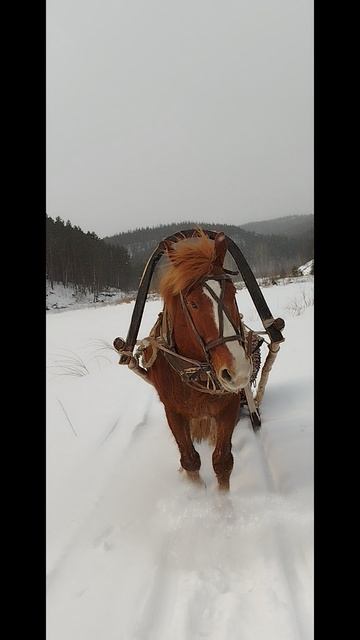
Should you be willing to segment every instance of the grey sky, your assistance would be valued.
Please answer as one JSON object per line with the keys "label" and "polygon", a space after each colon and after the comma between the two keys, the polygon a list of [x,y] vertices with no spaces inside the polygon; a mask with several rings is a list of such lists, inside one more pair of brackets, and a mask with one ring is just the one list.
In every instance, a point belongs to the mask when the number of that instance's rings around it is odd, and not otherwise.
{"label": "grey sky", "polygon": [[102,236],[137,227],[191,219],[239,224],[297,213],[313,213],[313,1],[306,0],[47,0],[47,213],[53,217],[58,216]]}

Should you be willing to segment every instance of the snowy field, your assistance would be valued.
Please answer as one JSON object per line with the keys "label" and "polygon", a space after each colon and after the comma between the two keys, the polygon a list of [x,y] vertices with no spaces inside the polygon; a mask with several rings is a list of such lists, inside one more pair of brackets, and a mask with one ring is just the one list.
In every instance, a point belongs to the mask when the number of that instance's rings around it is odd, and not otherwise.
{"label": "snowy field", "polygon": [[[47,640],[311,640],[313,635],[313,276],[308,276],[300,281],[262,289],[273,315],[285,318],[284,341],[270,377],[262,406],[262,430],[255,436],[245,410],[233,436],[234,465],[229,496],[219,494],[211,463],[211,450],[205,442],[198,446],[206,489],[196,489],[179,471],[179,454],[154,389],[118,363],[118,356],[110,347],[115,336],[126,337],[134,302],[47,314],[47,578]],[[240,290],[236,298],[246,323],[255,329],[263,328],[246,290]],[[162,306],[154,300],[147,303],[139,337],[146,336]],[[263,346],[263,359],[268,348]]]}
{"label": "snowy field", "polygon": [[95,302],[93,294],[89,292],[83,293],[79,293],[74,286],[70,285],[66,287],[60,283],[54,282],[52,287],[49,280],[46,280],[46,311],[58,312],[69,308],[78,309],[95,306],[99,307],[110,304],[116,304],[120,301],[136,296],[136,292],[126,293],[118,289],[108,287],[106,291],[100,292]]}

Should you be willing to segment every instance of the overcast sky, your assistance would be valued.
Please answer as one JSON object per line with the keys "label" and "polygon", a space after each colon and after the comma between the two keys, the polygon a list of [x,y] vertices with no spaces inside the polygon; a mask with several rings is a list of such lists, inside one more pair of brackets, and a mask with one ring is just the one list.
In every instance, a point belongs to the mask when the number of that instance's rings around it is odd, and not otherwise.
{"label": "overcast sky", "polygon": [[177,221],[195,220],[238,224],[292,214],[313,213],[313,0],[47,0],[47,213],[94,231],[101,237],[137,227]]}

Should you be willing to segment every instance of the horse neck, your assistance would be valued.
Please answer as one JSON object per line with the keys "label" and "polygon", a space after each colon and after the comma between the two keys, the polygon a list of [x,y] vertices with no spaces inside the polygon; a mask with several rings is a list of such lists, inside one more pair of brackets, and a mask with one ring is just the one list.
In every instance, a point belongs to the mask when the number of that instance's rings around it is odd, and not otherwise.
{"label": "horse neck", "polygon": [[170,304],[165,306],[166,310],[170,317],[170,321],[173,328],[173,332],[172,334],[174,345],[178,353],[184,356],[201,361],[204,361],[204,353],[193,331],[187,322],[181,303],[179,295],[173,298]]}

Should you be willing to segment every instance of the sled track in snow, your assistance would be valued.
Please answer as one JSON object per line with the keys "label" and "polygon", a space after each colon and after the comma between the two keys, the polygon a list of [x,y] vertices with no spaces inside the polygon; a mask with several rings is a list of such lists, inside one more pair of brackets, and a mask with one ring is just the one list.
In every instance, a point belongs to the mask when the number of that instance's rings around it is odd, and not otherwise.
{"label": "sled track in snow", "polygon": [[[243,472],[243,458],[247,457],[256,481],[258,495],[272,506],[282,506],[287,499],[281,493],[281,482],[272,468],[265,440],[270,437],[265,424],[260,432],[254,434],[248,416],[242,416],[236,429],[242,429],[235,441],[234,451],[236,458],[232,477],[234,488],[227,497],[218,493],[211,465],[211,447],[207,448],[203,457],[204,469],[212,478],[205,489],[193,487],[182,474],[177,476],[178,453],[175,443],[169,453],[173,470],[173,481],[180,477],[181,494],[165,488],[159,500],[149,507],[148,516],[142,514],[150,529],[157,527],[162,531],[153,548],[155,566],[138,599],[138,611],[129,640],[167,640],[170,631],[173,640],[216,640],[221,628],[227,628],[226,637],[230,640],[236,640],[237,600],[255,593],[259,586],[246,571],[239,582],[236,573],[240,565],[235,559],[240,549],[243,529],[258,526],[242,512],[243,505],[252,499],[247,490],[236,489]],[[137,457],[142,457],[154,435],[154,425],[162,414],[162,407],[154,395],[150,394],[145,401],[141,417],[129,430],[127,441],[120,450],[103,490],[67,544],[48,577],[48,590],[52,591],[60,576],[67,574],[85,540],[91,555],[106,552],[111,555],[140,517],[137,511],[117,524],[113,521],[117,505],[121,505],[124,494],[121,478],[138,474]],[[302,622],[301,604],[298,600],[293,576],[288,568],[291,563],[291,552],[283,530],[287,523],[278,519],[272,511],[266,527],[272,563],[275,567],[275,597],[284,603],[287,609],[286,627],[289,640],[311,640]],[[116,446],[117,419],[100,443],[99,447]],[[162,441],[166,440],[167,426],[163,417],[162,424],[155,428]],[[152,475],[151,464],[142,469],[142,484]],[[204,532],[206,545],[214,552],[208,557],[202,552]],[[208,531],[215,531],[217,538],[214,543]],[[86,592],[86,588],[76,590],[82,595]],[[235,542],[240,537],[239,550]],[[240,448],[236,443],[240,439]]]}
{"label": "sled track in snow", "polygon": [[[231,602],[234,592],[240,597],[244,586],[239,587],[234,576],[230,570],[232,554],[236,555],[233,539],[238,530],[241,534],[242,523],[237,507],[237,501],[247,500],[247,493],[234,495],[230,490],[229,496],[218,495],[215,480],[205,489],[194,488],[185,478],[182,487],[187,497],[168,494],[154,507],[153,520],[163,520],[163,530],[160,547],[154,549],[156,567],[144,593],[131,640],[165,640],[171,626],[173,640],[189,640],[205,638],[215,640],[219,622],[218,618],[222,602]],[[111,523],[111,511],[123,465],[131,467],[139,451],[147,446],[143,436],[151,437],[150,431],[142,429],[148,422],[151,408],[159,409],[159,403],[151,395],[147,398],[142,417],[131,429],[127,444],[117,458],[116,467],[108,479],[106,486],[68,543],[48,577],[48,589],[52,588],[61,574],[69,567],[77,552],[78,545],[85,539],[93,550],[111,552],[127,529],[132,526],[135,519],[131,518],[117,527]],[[277,566],[277,593],[281,593],[289,611],[290,640],[303,640],[309,638],[303,627],[301,611],[288,569],[288,549],[281,523],[275,520],[271,522],[268,542],[272,551],[272,560]],[[244,441],[250,449],[253,471],[257,478],[258,489],[265,496],[282,498],[278,479],[273,472],[265,450],[262,431],[254,435],[249,418],[240,419]],[[203,533],[202,528],[215,530],[223,537],[213,546],[214,556],[207,559],[201,556],[202,539]],[[231,613],[220,622],[228,627],[228,637],[236,639],[232,629],[235,613]],[[241,475],[242,452],[241,447],[233,471],[234,481],[237,474]],[[116,431],[117,421],[108,432],[101,446],[109,442]],[[173,453],[174,473],[176,477],[177,450],[174,445]],[[245,589],[249,594],[254,587],[249,578]],[[230,552],[224,556],[224,550],[230,537]],[[108,509],[106,505],[108,495],[113,495]],[[100,533],[96,526],[98,521],[103,523]],[[227,562],[224,569],[220,566],[225,557]],[[150,468],[144,470],[144,478],[150,472]],[[176,610],[172,610],[172,602],[176,602]],[[194,563],[192,551],[197,559]],[[101,512],[105,504],[105,514]]]}
{"label": "sled track in snow", "polygon": [[[188,516],[184,511],[182,524],[174,531],[169,532],[157,558],[157,567],[147,593],[145,603],[140,613],[135,635],[136,640],[165,639],[172,621],[171,637],[182,639],[210,638],[216,640],[217,617],[222,601],[229,599],[234,591],[235,578],[227,576],[227,566],[224,570],[209,558],[209,564],[202,563],[201,570],[195,566],[194,571],[174,571],[176,564],[177,550],[193,549],[195,555],[201,547],[201,532],[194,541],[194,521],[187,529],[186,519],[190,520],[191,514],[200,521],[208,518],[211,526],[217,519],[219,524],[223,519],[223,525],[220,529],[224,535],[223,544],[227,545],[227,528],[232,535],[241,524],[234,509],[231,490],[229,496],[218,495],[216,485],[210,488],[194,489],[193,508]],[[280,523],[275,521],[271,523],[269,541],[272,551],[272,560],[278,567],[278,579],[277,592],[281,593],[288,610],[288,628],[292,630],[288,640],[304,640],[309,637],[303,625],[301,609],[288,572],[287,543]],[[261,432],[255,436],[248,418],[248,438],[251,442],[258,461],[256,472],[265,496],[279,496],[278,482],[272,471],[264,449]],[[228,637],[236,639],[237,635],[232,626],[232,615],[226,620],[221,621],[228,626]],[[173,620],[169,620],[169,603],[177,601],[177,609],[172,612]],[[249,581],[247,592],[251,592],[254,587]],[[241,453],[237,462],[241,466]],[[246,429],[244,417],[241,422]]]}
{"label": "sled track in snow", "polygon": [[[84,518],[80,521],[75,531],[65,545],[62,552],[50,570],[47,574],[47,591],[49,591],[55,583],[60,574],[66,565],[73,551],[75,551],[78,542],[86,533],[89,524],[106,494],[107,487],[111,487],[113,483],[113,476],[117,474],[118,470],[121,466],[121,461],[131,447],[133,441],[138,439],[140,433],[142,433],[141,429],[146,423],[147,419],[153,399],[151,395],[149,395],[146,402],[143,413],[142,418],[132,427],[128,444],[124,449],[120,450],[116,463],[115,471],[110,476],[106,485],[101,494],[94,502]],[[110,441],[121,422],[121,416],[113,424],[99,444],[97,450],[103,447]],[[95,547],[114,529],[110,525],[94,542]]]}
{"label": "sled track in snow", "polygon": [[[279,565],[282,571],[284,583],[289,594],[289,600],[292,604],[292,612],[294,620],[294,638],[301,640],[307,637],[302,621],[302,615],[298,600],[296,591],[290,578],[288,567],[289,563],[287,548],[287,542],[283,533],[281,523],[274,521],[272,531],[273,535],[274,549],[279,560]],[[279,495],[279,484],[276,477],[276,473],[272,469],[265,451],[264,442],[264,433],[261,429],[257,434],[253,433],[262,468],[264,470],[265,484],[264,488],[267,493]]]}

